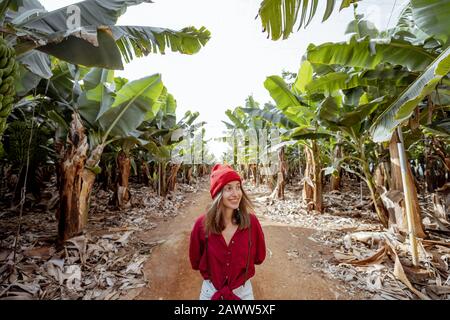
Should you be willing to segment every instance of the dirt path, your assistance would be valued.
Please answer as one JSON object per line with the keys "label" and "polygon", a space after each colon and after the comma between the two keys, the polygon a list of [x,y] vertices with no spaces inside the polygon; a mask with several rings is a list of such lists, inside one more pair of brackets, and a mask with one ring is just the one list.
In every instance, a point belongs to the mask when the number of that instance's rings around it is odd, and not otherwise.
{"label": "dirt path", "polygon": [[[322,274],[314,270],[312,264],[317,261],[331,256],[330,250],[308,239],[314,230],[273,223],[259,216],[265,234],[267,249],[267,257],[264,263],[256,268],[256,274],[252,281],[255,299],[355,299],[345,291],[345,284],[336,280],[329,280]],[[198,299],[202,279],[199,273],[191,269],[188,256],[189,237],[191,228],[197,216],[203,212],[210,201],[209,192],[203,188],[196,193],[188,196],[191,204],[187,207],[176,217],[168,221],[160,223],[157,228],[146,234],[141,235],[142,239],[149,242],[163,240],[167,240],[154,249],[149,259],[144,266],[144,273],[149,282],[148,286],[135,291],[126,297],[140,300],[147,299]]]}

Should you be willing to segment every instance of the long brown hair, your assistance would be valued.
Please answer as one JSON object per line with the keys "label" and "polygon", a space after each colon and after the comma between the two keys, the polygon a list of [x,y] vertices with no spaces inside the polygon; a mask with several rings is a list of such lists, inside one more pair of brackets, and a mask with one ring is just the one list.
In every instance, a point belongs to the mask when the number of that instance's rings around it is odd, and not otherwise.
{"label": "long brown hair", "polygon": [[[225,226],[222,218],[222,214],[225,210],[222,199],[223,197],[223,188],[216,196],[207,210],[205,217],[204,223],[205,233],[221,233],[225,228]],[[244,229],[250,227],[250,215],[251,211],[254,211],[254,206],[250,199],[242,187],[242,183],[240,187],[242,194],[238,209],[234,210],[232,218],[238,225],[238,229]]]}

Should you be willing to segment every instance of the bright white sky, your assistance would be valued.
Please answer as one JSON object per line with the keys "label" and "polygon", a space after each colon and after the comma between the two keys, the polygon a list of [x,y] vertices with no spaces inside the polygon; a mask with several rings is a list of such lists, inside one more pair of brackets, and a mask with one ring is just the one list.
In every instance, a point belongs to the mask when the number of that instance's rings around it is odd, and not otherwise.
{"label": "bright white sky", "polygon": [[[262,0],[154,0],[154,4],[143,4],[128,8],[127,12],[119,19],[118,25],[138,25],[167,28],[178,30],[186,26],[205,27],[211,32],[211,39],[199,53],[191,56],[168,52],[166,55],[152,55],[133,61],[125,66],[125,70],[116,72],[116,75],[125,77],[132,80],[156,73],[161,73],[164,84],[177,100],[179,118],[188,110],[200,112],[199,120],[208,122],[207,137],[219,136],[224,127],[220,120],[226,120],[225,111],[244,104],[247,96],[252,95],[260,104],[272,100],[263,85],[267,76],[274,75],[281,75],[282,70],[298,72],[301,57],[310,43],[317,44],[347,40],[344,34],[347,24],[353,19],[353,10],[351,6],[340,13],[332,15],[326,22],[321,23],[326,1],[321,1],[315,17],[307,29],[303,29],[282,41],[271,41],[262,30],[260,18],[255,19]],[[359,10],[380,29],[384,29],[395,22],[401,9],[407,0],[363,0],[359,5]],[[42,5],[49,11],[78,2],[69,0],[41,0]],[[220,147],[214,146],[215,154],[221,153]]]}

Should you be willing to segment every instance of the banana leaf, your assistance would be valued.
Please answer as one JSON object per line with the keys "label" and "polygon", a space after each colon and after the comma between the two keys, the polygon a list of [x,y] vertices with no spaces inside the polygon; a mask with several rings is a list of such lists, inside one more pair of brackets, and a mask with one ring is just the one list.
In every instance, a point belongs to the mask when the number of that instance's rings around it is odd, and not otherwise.
{"label": "banana leaf", "polygon": [[[151,4],[151,0],[98,0],[81,2],[46,13],[38,1],[14,1],[10,2],[18,11],[8,10],[6,20],[15,31],[18,38],[15,48],[18,55],[31,51],[34,60],[41,59],[35,63],[29,62],[26,67],[35,74],[47,79],[51,76],[48,66],[49,61],[48,57],[35,57],[36,53],[35,49],[73,64],[111,69],[123,69],[122,55],[126,63],[135,57],[141,57],[151,53],[165,53],[166,48],[185,54],[193,54],[197,52],[206,44],[210,37],[210,32],[203,27],[199,29],[188,27],[178,31],[167,29],[142,26],[115,26],[118,19],[126,10],[128,6],[137,5],[144,2]],[[71,27],[70,22],[77,23]]]}
{"label": "banana leaf", "polygon": [[[279,40],[281,37],[286,40],[293,31],[295,25],[297,25],[297,32],[303,26],[307,27],[315,15],[319,4],[319,0],[262,0],[258,13],[264,30],[272,40]],[[336,4],[337,0],[327,0],[325,11],[323,15],[322,21],[326,21],[332,13]],[[342,0],[340,7],[340,10],[347,7],[352,3],[359,1],[357,0]]]}
{"label": "banana leaf", "polygon": [[312,66],[310,62],[306,60],[301,64],[301,65],[296,79],[293,85],[293,89],[295,93],[299,94],[307,92],[306,91],[306,87],[313,79],[313,73],[314,71]]}
{"label": "banana leaf", "polygon": [[360,75],[356,73],[337,72],[331,73],[315,79],[306,86],[306,90],[308,94],[325,93],[323,94],[329,95],[333,92],[341,90],[345,90],[361,86],[376,85],[376,80],[369,81],[369,80],[359,76]]}
{"label": "banana leaf", "polygon": [[449,45],[448,44],[450,33],[450,2],[447,0],[410,0],[414,21],[419,27],[421,29],[431,36],[439,40],[443,44]]}
{"label": "banana leaf", "polygon": [[296,123],[290,120],[284,115],[281,113],[269,112],[264,110],[252,108],[242,108],[243,111],[247,113],[250,117],[259,117],[273,124],[280,124],[284,127],[290,129],[288,128],[293,128],[297,126]]}
{"label": "banana leaf", "polygon": [[411,116],[412,113],[416,106],[429,94],[433,91],[440,80],[450,72],[450,46],[436,59],[429,66],[393,103],[378,117],[370,128],[370,132],[375,142],[389,141],[395,128]]}
{"label": "banana leaf", "polygon": [[290,107],[296,107],[297,110],[301,110],[305,115],[312,116],[311,111],[307,108],[308,106],[302,99],[295,95],[293,93],[285,82],[281,77],[277,76],[272,76],[268,77],[264,83],[265,88],[268,90],[272,98],[276,103],[277,108],[284,111]]}
{"label": "banana leaf", "polygon": [[[129,133],[134,131],[144,120],[147,115],[151,110],[152,105],[156,101],[163,90],[163,86],[160,74],[150,76],[127,83],[118,91],[114,93],[111,91],[99,91],[97,86],[88,93],[82,94],[78,102],[80,115],[94,126],[99,127],[102,131],[105,138],[111,133],[112,136],[126,137]],[[107,100],[113,103],[106,107],[101,105],[102,100],[100,95],[108,95],[115,98]],[[101,111],[103,112],[101,116],[98,116]]]}
{"label": "banana leaf", "polygon": [[406,67],[411,71],[422,71],[431,63],[436,59],[436,56],[423,48],[418,46],[414,46],[406,41],[393,39],[387,40],[370,40],[366,38],[359,40],[354,37],[347,43],[327,43],[317,46],[311,44],[308,48],[307,53],[307,59],[312,63],[316,63],[330,65],[338,64],[343,66],[364,68],[367,69],[374,69],[381,63],[389,62],[394,65],[401,65]]}

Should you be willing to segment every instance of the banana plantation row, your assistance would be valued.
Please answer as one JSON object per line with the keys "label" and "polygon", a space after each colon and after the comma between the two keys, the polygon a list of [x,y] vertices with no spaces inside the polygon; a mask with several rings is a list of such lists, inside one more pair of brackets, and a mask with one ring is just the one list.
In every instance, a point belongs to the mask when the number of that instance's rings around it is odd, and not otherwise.
{"label": "banana plantation row", "polygon": [[[149,1],[86,1],[79,3],[81,28],[67,30],[67,7],[47,13],[37,0],[26,2],[10,0],[0,4],[1,29],[0,58],[0,130],[3,146],[0,150],[2,190],[9,190],[13,205],[23,206],[28,192],[38,199],[42,184],[56,172],[55,182],[59,188],[58,230],[60,242],[82,232],[87,220],[90,199],[95,182],[114,191],[113,201],[118,208],[125,208],[130,201],[129,178],[134,174],[140,182],[152,185],[162,197],[174,190],[177,180],[191,181],[193,175],[200,176],[210,171],[206,164],[193,165],[171,161],[171,153],[184,137],[174,140],[173,133],[181,128],[193,136],[202,126],[197,112],[187,112],[181,120],[176,119],[176,99],[162,83],[161,75],[155,74],[133,81],[114,76],[114,69],[123,69],[123,63],[150,53],[163,53],[167,49],[184,54],[194,54],[207,44],[210,37],[208,29],[188,27],[178,31],[161,28],[114,25],[127,6]],[[381,224],[386,227],[395,225],[398,230],[421,238],[425,237],[417,194],[418,190],[434,194],[433,200],[442,221],[448,221],[450,165],[450,92],[449,3],[444,1],[418,1],[410,0],[393,28],[380,32],[354,7],[354,18],[346,30],[350,41],[309,46],[296,73],[269,76],[263,84],[274,100],[262,106],[250,96],[245,102],[245,106],[226,111],[226,127],[231,130],[277,129],[282,133],[280,142],[266,147],[277,154],[278,172],[273,175],[263,175],[263,164],[245,157],[239,168],[247,179],[272,184],[273,197],[283,198],[285,184],[294,175],[302,175],[302,197],[309,210],[323,212],[322,194],[326,182],[331,190],[337,190],[344,171],[365,183],[370,191],[374,210]],[[295,23],[308,24],[316,12],[317,1],[266,1],[261,2],[259,15],[265,29],[274,40],[289,36]],[[202,163],[211,163],[213,159],[204,141],[189,154],[201,153]],[[328,18],[337,2],[328,0],[324,19]],[[246,156],[252,152],[249,140],[244,143]],[[358,1],[341,1],[342,9]]]}

